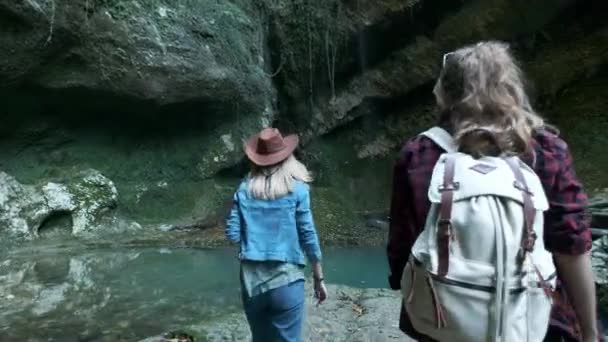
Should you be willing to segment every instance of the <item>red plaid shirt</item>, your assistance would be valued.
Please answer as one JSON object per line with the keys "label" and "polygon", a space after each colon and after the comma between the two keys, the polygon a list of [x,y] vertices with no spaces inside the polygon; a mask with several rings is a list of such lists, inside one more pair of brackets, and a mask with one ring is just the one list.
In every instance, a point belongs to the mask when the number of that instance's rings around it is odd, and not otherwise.
{"label": "red plaid shirt", "polygon": [[[551,206],[545,213],[544,241],[547,250],[551,252],[574,255],[584,253],[591,249],[591,236],[589,226],[589,216],[586,210],[588,199],[575,173],[572,163],[572,158],[567,145],[560,137],[548,130],[539,130],[535,135],[533,142],[535,158],[521,158],[535,170],[541,181]],[[416,238],[423,228],[430,205],[427,194],[434,165],[444,151],[427,137],[417,136],[406,143],[394,167],[391,212],[391,220],[387,250],[390,269],[389,283],[394,290],[399,289],[402,271],[407,261]],[[558,287],[555,304],[552,312],[551,325],[574,338],[579,335],[576,315],[562,288]],[[401,311],[400,329],[415,338],[419,337],[411,326],[405,310]]]}

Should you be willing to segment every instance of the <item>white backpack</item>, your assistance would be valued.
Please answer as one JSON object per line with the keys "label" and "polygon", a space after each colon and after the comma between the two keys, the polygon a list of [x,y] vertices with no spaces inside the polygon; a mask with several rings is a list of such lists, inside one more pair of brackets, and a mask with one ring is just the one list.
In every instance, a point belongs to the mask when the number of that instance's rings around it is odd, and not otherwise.
{"label": "white backpack", "polygon": [[548,202],[539,179],[533,170],[516,158],[484,157],[477,160],[466,154],[458,152],[452,137],[441,128],[435,127],[423,133],[446,151],[435,165],[428,193],[431,205],[424,229],[414,244],[410,258],[404,270],[401,282],[405,306],[413,326],[418,332],[440,341],[461,342],[488,341],[526,341],[541,342],[547,331],[552,303],[551,292],[555,285],[555,269],[551,254],[545,250],[543,242],[543,212],[548,209]]}

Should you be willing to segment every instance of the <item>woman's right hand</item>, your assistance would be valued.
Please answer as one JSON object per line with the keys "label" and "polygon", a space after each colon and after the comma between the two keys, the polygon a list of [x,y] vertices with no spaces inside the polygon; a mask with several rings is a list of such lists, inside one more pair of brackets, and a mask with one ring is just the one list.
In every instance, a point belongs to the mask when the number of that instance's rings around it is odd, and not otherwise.
{"label": "woman's right hand", "polygon": [[327,290],[324,283],[322,267],[320,261],[312,262],[312,269],[314,285],[314,295],[318,300],[317,305],[321,304],[327,297]]}
{"label": "woman's right hand", "polygon": [[323,280],[314,279],[314,292],[315,298],[319,299],[318,300],[317,305],[321,304],[321,303],[327,299],[327,290]]}

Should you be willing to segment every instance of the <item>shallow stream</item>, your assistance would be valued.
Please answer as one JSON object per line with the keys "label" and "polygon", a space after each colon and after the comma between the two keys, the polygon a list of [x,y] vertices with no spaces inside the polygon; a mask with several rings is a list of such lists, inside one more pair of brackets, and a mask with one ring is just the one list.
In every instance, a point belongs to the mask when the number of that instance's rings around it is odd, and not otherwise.
{"label": "shallow stream", "polygon": [[[0,341],[134,341],[168,331],[179,330],[241,309],[238,281],[238,265],[233,249],[157,248],[62,248],[58,250],[48,247],[38,246],[34,248],[12,250],[0,259]],[[332,248],[325,250],[325,273],[328,282],[359,287],[386,287],[387,265],[382,248]]]}

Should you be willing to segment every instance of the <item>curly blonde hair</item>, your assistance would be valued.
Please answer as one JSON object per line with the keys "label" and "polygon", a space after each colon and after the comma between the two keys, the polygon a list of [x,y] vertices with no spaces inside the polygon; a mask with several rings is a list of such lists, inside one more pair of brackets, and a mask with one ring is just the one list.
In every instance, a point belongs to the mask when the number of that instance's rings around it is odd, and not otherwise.
{"label": "curly blonde hair", "polygon": [[[447,112],[452,132],[462,150],[477,156],[486,155],[492,153],[520,155],[529,151],[533,130],[544,126],[544,121],[533,109],[525,90],[522,71],[511,54],[506,43],[495,41],[486,41],[473,45],[466,46],[444,56],[444,65],[433,91],[440,109]],[[489,149],[490,144],[494,147]]]}

